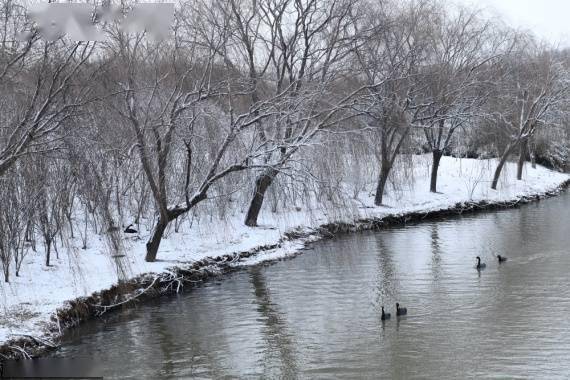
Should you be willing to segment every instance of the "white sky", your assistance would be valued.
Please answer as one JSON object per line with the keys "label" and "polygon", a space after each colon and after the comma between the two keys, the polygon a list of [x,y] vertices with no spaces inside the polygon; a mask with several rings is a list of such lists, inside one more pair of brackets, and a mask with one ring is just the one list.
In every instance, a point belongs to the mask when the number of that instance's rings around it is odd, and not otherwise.
{"label": "white sky", "polygon": [[500,15],[506,23],[514,27],[532,30],[538,37],[543,38],[562,47],[570,47],[570,0],[456,0],[453,2],[476,5],[476,7],[486,9],[496,15]]}

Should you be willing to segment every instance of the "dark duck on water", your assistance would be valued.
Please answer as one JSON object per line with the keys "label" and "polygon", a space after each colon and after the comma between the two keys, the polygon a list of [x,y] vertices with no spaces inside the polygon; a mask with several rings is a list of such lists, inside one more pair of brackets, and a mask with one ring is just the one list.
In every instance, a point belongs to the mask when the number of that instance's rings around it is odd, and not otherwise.
{"label": "dark duck on water", "polygon": [[407,315],[407,308],[404,308],[400,307],[399,303],[396,303],[396,315],[399,316]]}
{"label": "dark duck on water", "polygon": [[391,315],[390,313],[385,313],[384,308],[382,305],[381,312],[381,319],[382,321],[390,319]]}
{"label": "dark duck on water", "polygon": [[476,257],[477,261],[476,269],[478,269],[478,270],[486,268],[486,264],[481,262],[481,260],[479,256]]}

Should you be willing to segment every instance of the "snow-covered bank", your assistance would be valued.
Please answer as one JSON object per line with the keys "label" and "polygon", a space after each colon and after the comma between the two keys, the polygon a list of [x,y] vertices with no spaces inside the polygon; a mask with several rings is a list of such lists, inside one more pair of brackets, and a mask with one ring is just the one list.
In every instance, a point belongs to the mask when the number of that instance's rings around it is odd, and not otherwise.
{"label": "snow-covered bank", "polygon": [[[273,214],[267,210],[260,218],[261,227],[251,228],[242,225],[243,215],[237,214],[223,222],[214,219],[207,223],[194,224],[191,229],[169,234],[161,246],[157,263],[144,262],[144,250],[148,232],[141,233],[140,237],[124,238],[128,276],[133,278],[145,273],[172,273],[171,267],[183,267],[200,261],[208,257],[214,258],[240,252],[250,252],[261,246],[273,247],[238,261],[233,265],[248,265],[293,254],[303,247],[308,232],[328,223],[339,222],[352,223],[359,220],[451,209],[458,203],[487,201],[491,202],[509,202],[554,191],[570,179],[568,175],[550,171],[541,167],[534,169],[527,165],[522,182],[515,179],[516,167],[510,163],[505,169],[498,191],[490,190],[490,180],[496,164],[495,160],[482,160],[444,158],[441,163],[438,189],[441,193],[433,194],[429,192],[429,176],[428,157],[418,157],[427,163],[418,162],[414,174],[414,187],[404,188],[396,193],[390,192],[385,199],[386,206],[373,208],[373,196],[370,191],[363,192],[347,206],[337,210],[303,210]],[[60,258],[55,260],[52,267],[47,268],[43,265],[44,257],[43,252],[31,253],[27,256],[21,270],[21,277],[12,277],[11,283],[1,283],[0,294],[2,307],[0,318],[0,343],[26,335],[44,338],[52,336],[48,331],[58,331],[57,323],[50,319],[57,309],[63,307],[66,301],[90,295],[95,292],[112,287],[117,281],[117,271],[114,259],[107,255],[103,237],[92,236],[87,250],[82,250],[79,240],[67,250],[60,249]],[[295,239],[295,231],[305,233],[303,239]],[[283,236],[289,236],[293,239],[282,241]]]}

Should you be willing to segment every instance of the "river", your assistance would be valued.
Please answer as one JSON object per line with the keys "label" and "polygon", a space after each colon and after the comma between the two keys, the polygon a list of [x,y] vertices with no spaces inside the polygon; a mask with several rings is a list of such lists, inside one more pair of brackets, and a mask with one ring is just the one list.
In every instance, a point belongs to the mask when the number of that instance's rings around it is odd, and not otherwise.
{"label": "river", "polygon": [[[350,234],[312,244],[312,249],[294,258],[270,264],[245,268],[176,296],[165,298],[89,322],[67,333],[62,346],[54,356],[92,359],[105,378],[370,378],[570,378],[570,284],[567,277],[570,264],[570,191],[560,196],[514,209],[469,215],[372,232]],[[394,316],[396,301],[408,308],[408,316],[399,319]],[[488,267],[482,271],[475,270],[475,258],[478,254]],[[391,320],[381,322],[380,311],[382,304],[392,315]],[[495,254],[507,255],[508,261],[499,265]]]}

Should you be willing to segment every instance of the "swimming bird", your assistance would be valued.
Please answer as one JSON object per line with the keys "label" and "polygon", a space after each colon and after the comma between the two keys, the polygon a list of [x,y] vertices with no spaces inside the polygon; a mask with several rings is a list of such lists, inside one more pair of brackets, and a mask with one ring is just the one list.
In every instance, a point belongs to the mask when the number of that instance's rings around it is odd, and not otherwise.
{"label": "swimming bird", "polygon": [[497,256],[499,263],[507,261],[507,257],[504,257],[500,255],[497,255]]}
{"label": "swimming bird", "polygon": [[128,233],[133,234],[139,232],[135,229],[131,227],[133,226],[131,223],[124,231],[124,233]]}
{"label": "swimming bird", "polygon": [[479,269],[483,269],[487,266],[486,265],[485,263],[481,263],[481,260],[479,256],[476,257],[477,261],[476,269],[481,270]]}
{"label": "swimming bird", "polygon": [[385,313],[384,308],[382,305],[382,310],[381,319],[382,321],[390,319],[391,315],[390,313]]}
{"label": "swimming bird", "polygon": [[399,316],[407,315],[407,308],[401,308],[399,305],[399,303],[396,303],[396,315]]}

